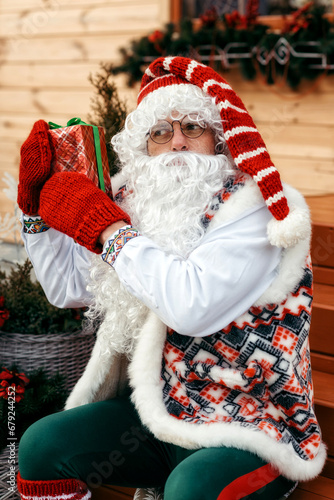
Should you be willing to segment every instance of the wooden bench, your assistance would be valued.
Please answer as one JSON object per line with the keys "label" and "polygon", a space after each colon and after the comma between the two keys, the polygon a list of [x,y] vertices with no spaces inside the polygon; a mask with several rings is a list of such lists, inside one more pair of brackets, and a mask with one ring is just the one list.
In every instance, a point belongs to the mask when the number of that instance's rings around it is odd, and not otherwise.
{"label": "wooden bench", "polygon": [[[293,500],[334,500],[334,357],[334,217],[334,195],[319,197],[308,197],[307,201],[311,210],[313,231],[312,238],[312,258],[314,270],[314,301],[310,337],[311,357],[312,361],[316,414],[322,430],[324,441],[328,448],[328,458],[321,477],[309,482],[299,484],[297,488],[289,498]],[[126,500],[133,499],[134,489],[107,486],[103,486],[93,493],[93,500]]]}

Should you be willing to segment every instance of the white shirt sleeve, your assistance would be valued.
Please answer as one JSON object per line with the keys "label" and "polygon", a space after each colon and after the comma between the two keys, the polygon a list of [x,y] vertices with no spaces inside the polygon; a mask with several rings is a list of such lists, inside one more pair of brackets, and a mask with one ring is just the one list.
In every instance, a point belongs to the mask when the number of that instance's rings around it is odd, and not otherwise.
{"label": "white shirt sleeve", "polygon": [[271,215],[266,206],[262,205],[244,213],[237,219],[227,222],[206,234],[199,245],[186,260],[166,253],[147,237],[141,236],[129,240],[119,253],[113,266],[121,281],[129,291],[157,314],[165,324],[181,334],[192,336],[204,336],[212,334],[226,326],[249,309],[269,286],[278,272],[281,250],[269,244],[266,233],[266,228]]}
{"label": "white shirt sleeve", "polygon": [[86,289],[87,284],[89,277],[89,270],[91,263],[90,259],[91,253],[83,247],[77,244],[71,238],[51,228],[44,232],[33,234],[27,234],[21,231],[21,236],[24,243],[27,254],[33,265],[37,280],[39,281],[50,303],[60,308],[66,308],[87,307],[92,301],[92,296]]}

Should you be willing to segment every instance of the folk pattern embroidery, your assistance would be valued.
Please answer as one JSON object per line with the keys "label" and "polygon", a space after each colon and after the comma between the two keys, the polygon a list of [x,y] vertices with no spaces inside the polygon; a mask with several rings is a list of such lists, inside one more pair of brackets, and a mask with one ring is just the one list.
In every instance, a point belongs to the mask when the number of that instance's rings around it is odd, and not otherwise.
{"label": "folk pattern embroidery", "polygon": [[140,235],[138,231],[130,225],[128,225],[122,228],[112,235],[112,237],[105,243],[101,258],[111,266],[113,266],[120,252],[126,243],[131,239]]}
{"label": "folk pattern embroidery", "polygon": [[283,443],[291,443],[296,453],[303,459],[313,459],[317,454],[321,440],[320,432],[314,412],[308,337],[312,303],[312,277],[311,262],[308,258],[301,282],[282,304],[271,304],[264,307],[253,307],[229,326],[213,335],[202,338],[189,337],[170,331],[165,345],[161,376],[164,402],[169,414],[184,421],[200,424],[219,422],[237,422],[243,426],[264,432],[274,439]]}
{"label": "folk pattern embroidery", "polygon": [[46,231],[50,228],[40,216],[24,216],[23,219],[23,232],[28,234],[32,234],[41,233]]}

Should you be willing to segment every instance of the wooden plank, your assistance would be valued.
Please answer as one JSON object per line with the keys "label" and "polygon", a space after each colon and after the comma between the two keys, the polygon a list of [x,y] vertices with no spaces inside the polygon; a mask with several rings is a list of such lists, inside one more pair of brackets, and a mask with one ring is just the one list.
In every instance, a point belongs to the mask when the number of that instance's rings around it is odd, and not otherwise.
{"label": "wooden plank", "polygon": [[92,92],[84,89],[79,89],[70,91],[36,90],[8,90],[0,89],[0,112],[9,112],[10,108],[14,112],[20,112],[23,108],[26,113],[36,113],[42,116],[47,114],[52,122],[53,116],[61,114],[70,118],[76,116],[85,116],[90,111],[90,101],[92,97]]}
{"label": "wooden plank", "polygon": [[115,486],[103,485],[96,490],[92,490],[92,500],[129,500],[133,498],[136,489],[130,488],[124,488]]}
{"label": "wooden plank", "polygon": [[118,33],[114,35],[110,28],[109,33],[97,35],[92,34],[57,37],[39,37],[31,38],[27,36],[16,36],[2,40],[3,46],[0,56],[0,62],[43,62],[47,64],[51,62],[70,62],[87,61],[100,63],[101,61],[120,62],[120,58],[119,47],[128,46],[130,39],[139,37],[147,33],[147,29],[140,30],[123,33]]}
{"label": "wooden plank", "polygon": [[314,224],[312,232],[312,257],[313,263],[320,266],[334,268],[334,225],[324,225]]}
{"label": "wooden plank", "polygon": [[326,355],[311,351],[311,360],[312,370],[315,371],[319,371],[329,373],[333,375],[334,375],[334,357],[332,356]]}
{"label": "wooden plank", "polygon": [[329,285],[333,285],[333,294],[334,292],[334,268],[322,267],[315,265],[313,265],[313,270],[314,282],[317,283]]}
{"label": "wooden plank", "polygon": [[[48,3],[44,0],[25,0],[23,5],[22,0],[0,0],[0,11],[5,12],[21,12],[25,10],[39,9],[43,10],[48,7],[51,9],[62,8],[68,8],[69,6],[84,7],[91,6],[93,2],[90,0],[71,0],[70,5],[67,0],[48,0]],[[121,4],[126,5],[130,8],[138,5],[138,0],[101,0],[97,2],[101,7],[104,6],[117,5]],[[156,0],[161,2],[165,2],[165,0]]]}
{"label": "wooden plank", "polygon": [[[334,499],[334,482],[333,480],[323,476],[319,476],[311,481],[298,483],[298,489],[303,491],[313,493],[321,496],[321,495],[325,498]],[[289,498],[295,500],[294,494]],[[304,499],[304,497],[299,497],[302,498]]]}
{"label": "wooden plank", "polygon": [[327,355],[334,355],[334,346],[332,341],[333,337],[334,314],[334,310],[327,307],[322,307],[314,304],[311,322],[310,333],[310,347],[312,351],[320,353]]}
{"label": "wooden plank", "polygon": [[[315,403],[324,407],[334,409],[334,375],[329,373],[313,370],[312,374],[314,386],[314,391]],[[332,413],[332,418],[334,415],[334,413]],[[333,435],[334,438],[334,432]]]}
{"label": "wooden plank", "polygon": [[95,6],[92,2],[86,6],[78,6],[74,8],[70,2],[67,8],[54,4],[49,7],[33,9],[25,9],[17,13],[4,13],[0,11],[0,22],[2,37],[28,36],[30,38],[43,35],[58,35],[67,34],[74,35],[84,33],[109,33],[112,26],[113,32],[132,32],[138,30],[145,30],[149,32],[156,29],[168,19],[162,19],[161,4],[156,0],[145,0],[140,3],[140,9],[137,2],[129,3],[106,4],[102,6]]}
{"label": "wooden plank", "polygon": [[[292,494],[289,498],[291,500],[329,500],[331,497],[319,495],[315,493],[310,492],[297,488]],[[112,500],[114,499],[109,499]]]}
{"label": "wooden plank", "polygon": [[327,447],[327,451],[328,455],[334,455],[334,435],[333,430],[334,410],[333,408],[329,408],[323,405],[315,403],[315,413],[319,423],[322,432],[323,440]]}
{"label": "wooden plank", "polygon": [[317,285],[314,289],[314,299],[313,306],[325,307],[329,309],[334,311],[334,291],[333,287],[329,285],[317,284]]}
{"label": "wooden plank", "polygon": [[[277,127],[271,127],[269,123],[257,123],[258,128],[267,146],[268,150],[271,155],[293,158],[303,157],[316,160],[321,159],[333,159],[334,155],[334,127],[316,125],[314,120],[311,127],[307,125],[299,124],[282,123]],[[267,111],[269,117],[271,112],[269,107]],[[253,119],[256,123],[256,118]]]}
{"label": "wooden plank", "polygon": [[334,481],[334,457],[328,457],[326,463],[322,472],[322,476],[333,479]]}
{"label": "wooden plank", "polygon": [[[0,79],[2,87],[21,88],[33,87],[37,88],[42,86],[50,88],[67,88],[71,87],[92,89],[92,85],[89,80],[89,75],[94,75],[100,71],[100,65],[97,61],[75,62],[65,62],[61,63],[45,64],[31,62],[2,64],[0,67]],[[125,87],[126,75],[119,75],[112,78],[117,87]]]}
{"label": "wooden plank", "polygon": [[[273,162],[280,173],[281,179],[302,192],[305,196],[320,195],[324,196],[334,192],[334,158],[324,158],[320,159],[314,158],[280,156],[279,154],[270,154]],[[284,153],[285,155],[285,147],[282,145]]]}
{"label": "wooden plank", "polygon": [[312,218],[313,224],[321,224],[334,225],[334,195],[329,196],[311,196],[306,199],[311,211]]}
{"label": "wooden plank", "polygon": [[[33,114],[38,117],[49,116],[49,120],[53,121],[53,116],[68,116],[68,119],[74,116],[86,116],[91,110],[91,101],[94,96],[94,90],[80,89],[68,89],[50,90],[41,88],[28,90],[24,89],[6,89],[0,88],[0,114],[13,113],[21,113],[23,108],[26,114]],[[131,91],[127,95],[133,99]]]}
{"label": "wooden plank", "polygon": [[[298,94],[296,94],[295,100],[285,100],[280,98],[269,92],[251,91],[253,92],[245,92],[240,96],[254,120],[258,125],[263,121],[266,125],[272,127],[267,132],[266,138],[273,136],[288,124],[294,124],[292,125],[302,124],[309,125],[311,124],[328,125],[334,126],[334,117],[329,106],[333,106],[334,102],[334,93],[324,94],[319,93],[316,97],[312,94],[302,99],[298,99]],[[310,126],[308,136],[312,136],[312,129]]]}

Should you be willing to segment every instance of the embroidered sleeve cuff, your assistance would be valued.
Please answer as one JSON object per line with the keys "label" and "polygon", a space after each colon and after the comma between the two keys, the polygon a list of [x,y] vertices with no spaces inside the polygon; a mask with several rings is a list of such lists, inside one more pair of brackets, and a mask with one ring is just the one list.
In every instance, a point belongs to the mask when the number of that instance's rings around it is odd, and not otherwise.
{"label": "embroidered sleeve cuff", "polygon": [[38,215],[35,216],[23,215],[23,232],[28,234],[32,234],[41,233],[46,231],[50,228],[40,216]]}
{"label": "embroidered sleeve cuff", "polygon": [[103,247],[103,251],[101,257],[106,262],[111,266],[113,266],[119,254],[126,243],[132,239],[140,235],[139,231],[130,225],[126,225],[121,228],[114,233],[105,243]]}

